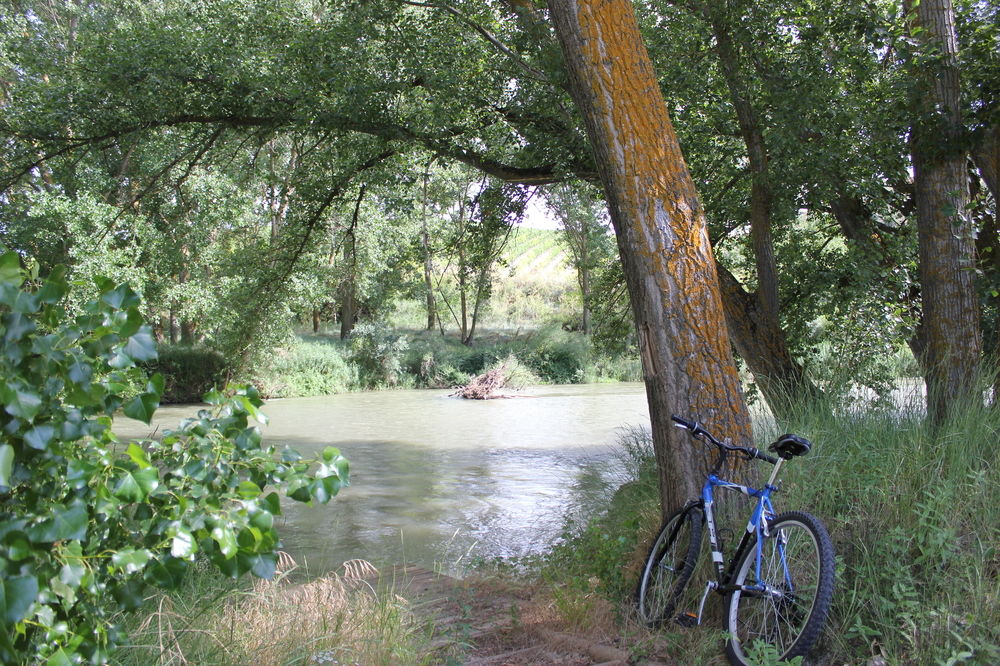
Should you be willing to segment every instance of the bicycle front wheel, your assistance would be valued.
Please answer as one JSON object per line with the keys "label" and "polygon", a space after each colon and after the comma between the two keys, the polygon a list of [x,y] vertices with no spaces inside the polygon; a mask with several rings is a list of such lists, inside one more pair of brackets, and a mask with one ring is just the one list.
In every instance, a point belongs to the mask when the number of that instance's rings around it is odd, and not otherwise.
{"label": "bicycle front wheel", "polygon": [[826,529],[816,517],[804,512],[788,512],[769,521],[769,536],[765,537],[761,550],[758,577],[756,543],[750,543],[742,553],[736,568],[735,586],[740,586],[730,594],[726,619],[729,636],[726,650],[732,664],[743,665],[757,661],[748,659],[748,653],[760,658],[766,654],[784,660],[807,654],[819,637],[831,605],[834,582],[834,554],[832,544]]}
{"label": "bicycle front wheel", "polygon": [[696,565],[700,547],[703,521],[701,508],[694,506],[677,510],[667,518],[649,552],[637,590],[638,613],[642,622],[649,626],[658,626],[671,619],[681,595],[690,579]]}

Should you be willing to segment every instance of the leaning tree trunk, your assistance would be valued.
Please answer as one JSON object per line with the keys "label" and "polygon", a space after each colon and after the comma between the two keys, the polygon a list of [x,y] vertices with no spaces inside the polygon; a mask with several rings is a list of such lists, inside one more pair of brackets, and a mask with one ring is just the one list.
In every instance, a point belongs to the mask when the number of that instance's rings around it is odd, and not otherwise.
{"label": "leaning tree trunk", "polygon": [[933,50],[937,55],[912,66],[919,90],[919,116],[911,131],[911,151],[913,159],[923,315],[923,333],[926,346],[923,359],[928,397],[928,414],[935,423],[945,419],[959,402],[973,398],[978,384],[982,348],[979,317],[979,303],[975,285],[975,237],[967,207],[969,198],[966,151],[962,142],[958,50],[951,0],[923,0],[919,3],[905,2],[916,38],[927,51]]}
{"label": "leaning tree trunk", "polygon": [[583,117],[616,232],[638,332],[664,511],[696,494],[701,457],[683,432],[671,426],[671,414],[685,415],[709,424],[718,434],[745,445],[752,439],[750,421],[730,346],[704,214],[681,152],[638,27],[632,4],[626,0],[551,0],[549,5],[568,71],[570,92]]}

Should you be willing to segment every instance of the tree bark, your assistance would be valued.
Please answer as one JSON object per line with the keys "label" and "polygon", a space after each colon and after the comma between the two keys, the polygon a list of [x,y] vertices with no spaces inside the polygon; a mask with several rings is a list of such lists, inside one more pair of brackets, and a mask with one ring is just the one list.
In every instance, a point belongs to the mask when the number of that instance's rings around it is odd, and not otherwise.
{"label": "tree bark", "polygon": [[344,256],[346,268],[345,276],[341,286],[341,327],[340,336],[342,340],[350,337],[356,324],[358,308],[357,301],[357,243],[356,232],[360,217],[360,210],[365,194],[366,187],[361,185],[352,218],[351,224],[345,235],[344,248]]}
{"label": "tree bark", "polygon": [[635,18],[633,6],[626,0],[553,0],[548,4],[567,66],[570,92],[584,119],[615,228],[637,328],[650,412],[663,507],[665,511],[696,495],[702,471],[701,456],[684,433],[671,426],[671,414],[685,415],[708,424],[718,435],[744,445],[751,441],[750,421],[731,350],[705,218],[691,178],[684,161]]}
{"label": "tree bark", "polygon": [[910,136],[914,175],[923,315],[922,322],[926,347],[923,360],[928,398],[928,415],[935,423],[944,420],[960,401],[972,399],[978,386],[982,347],[979,316],[979,301],[975,286],[975,234],[968,211],[969,196],[966,152],[961,142],[962,130],[957,40],[951,0],[923,0],[918,4],[906,0],[905,4],[912,28],[921,27],[915,37],[927,52],[919,64],[912,65],[919,91],[919,115]]}
{"label": "tree bark", "polygon": [[786,343],[785,336],[776,319],[761,309],[761,300],[754,294],[748,293],[737,279],[725,267],[717,265],[727,326],[737,353],[748,366],[772,412],[780,419],[801,398],[811,399],[819,396],[820,392],[807,377],[804,369],[792,356]]}
{"label": "tree bark", "polygon": [[427,191],[430,163],[424,173],[422,197],[422,218],[421,239],[423,254],[423,262],[427,318],[426,331],[434,331],[437,313],[436,308],[436,302],[432,277],[433,273],[433,258],[427,216]]}

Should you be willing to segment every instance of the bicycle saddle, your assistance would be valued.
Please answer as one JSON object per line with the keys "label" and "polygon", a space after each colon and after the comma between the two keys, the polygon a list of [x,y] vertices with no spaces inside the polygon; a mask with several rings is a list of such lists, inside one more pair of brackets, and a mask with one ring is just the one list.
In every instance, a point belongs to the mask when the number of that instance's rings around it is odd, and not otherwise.
{"label": "bicycle saddle", "polygon": [[769,450],[776,452],[781,457],[788,460],[795,456],[804,455],[808,453],[811,447],[811,443],[807,439],[791,434],[784,434],[778,438],[778,440],[769,446]]}

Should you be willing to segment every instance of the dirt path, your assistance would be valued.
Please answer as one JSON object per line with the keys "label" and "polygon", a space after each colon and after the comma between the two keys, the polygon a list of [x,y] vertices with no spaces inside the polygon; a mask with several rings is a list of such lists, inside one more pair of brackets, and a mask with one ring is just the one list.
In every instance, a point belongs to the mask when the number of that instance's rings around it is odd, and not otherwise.
{"label": "dirt path", "polygon": [[530,597],[528,591],[505,587],[495,581],[471,578],[462,580],[410,565],[386,571],[370,581],[372,585],[384,588],[391,586],[395,593],[407,599],[413,611],[433,624],[439,647],[443,650],[459,645],[464,647],[459,663],[469,666],[512,666],[544,664],[565,666],[642,664],[655,666],[655,662],[633,662],[629,652],[617,646],[613,635],[579,635],[562,632],[550,609],[540,608]]}

